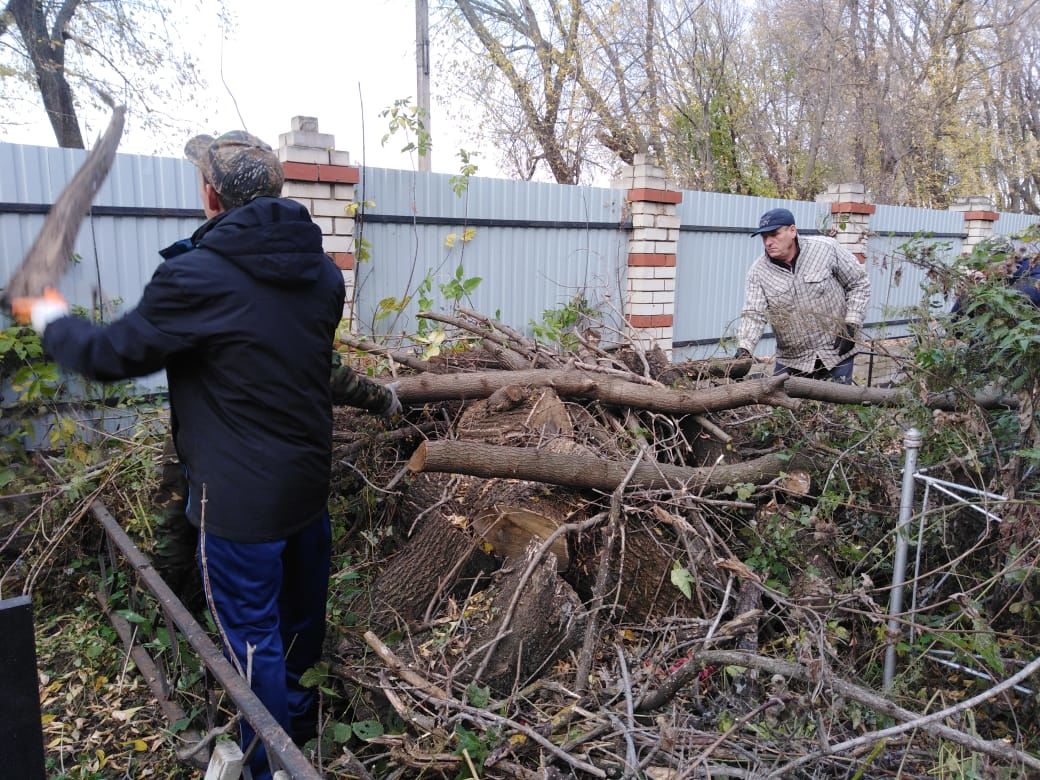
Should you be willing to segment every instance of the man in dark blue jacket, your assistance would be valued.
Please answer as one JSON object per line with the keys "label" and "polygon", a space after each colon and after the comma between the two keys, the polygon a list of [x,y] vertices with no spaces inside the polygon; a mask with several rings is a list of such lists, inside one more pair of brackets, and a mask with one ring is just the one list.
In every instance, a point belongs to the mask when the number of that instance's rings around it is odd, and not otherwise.
{"label": "man in dark blue jacket", "polygon": [[[14,306],[29,313],[48,353],[62,366],[101,381],[145,375],[166,367],[175,444],[188,478],[187,517],[199,530],[199,559],[208,601],[229,656],[244,675],[249,666],[253,689],[274,716],[299,743],[315,733],[314,691],[299,686],[300,674],[319,660],[323,640],[330,553],[330,532],[327,505],[331,464],[332,418],[330,380],[334,334],[342,315],[345,294],[341,274],[322,249],[322,235],[303,206],[281,197],[282,168],[271,148],[250,134],[236,130],[216,138],[201,135],[188,142],[185,155],[200,169],[203,205],[208,221],[189,239],[170,246],[135,309],[106,327],[67,315],[67,306],[51,294]],[[393,392],[370,385],[357,395],[371,411],[400,410]],[[262,744],[250,760],[254,778],[270,777]],[[252,730],[243,725],[243,747],[251,744]]]}

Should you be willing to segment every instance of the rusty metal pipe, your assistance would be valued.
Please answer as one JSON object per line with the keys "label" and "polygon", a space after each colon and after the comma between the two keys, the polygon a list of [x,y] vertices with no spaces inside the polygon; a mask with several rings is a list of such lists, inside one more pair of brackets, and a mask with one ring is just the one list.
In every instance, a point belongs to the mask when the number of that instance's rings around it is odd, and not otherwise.
{"label": "rusty metal pipe", "polygon": [[140,551],[100,501],[95,501],[91,506],[91,511],[104,529],[108,537],[118,548],[132,566],[137,576],[153,594],[203,662],[226,692],[244,718],[250,723],[267,748],[267,753],[295,780],[321,780],[321,776],[268,711],[244,679],[236,671],[155,570],[148,558]]}

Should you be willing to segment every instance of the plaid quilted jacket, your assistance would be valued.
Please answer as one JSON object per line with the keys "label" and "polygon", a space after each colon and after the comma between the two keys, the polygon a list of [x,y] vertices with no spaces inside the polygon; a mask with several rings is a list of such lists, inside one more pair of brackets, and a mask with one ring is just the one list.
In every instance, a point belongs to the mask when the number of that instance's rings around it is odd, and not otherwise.
{"label": "plaid quilted jacket", "polygon": [[767,323],[771,325],[777,341],[777,357],[790,368],[802,371],[813,371],[817,358],[830,370],[842,360],[834,347],[846,324],[862,326],[870,295],[870,284],[865,267],[850,253],[831,238],[798,236],[800,252],[793,271],[761,254],[747,274],[745,303],[737,333],[738,347],[753,350]]}

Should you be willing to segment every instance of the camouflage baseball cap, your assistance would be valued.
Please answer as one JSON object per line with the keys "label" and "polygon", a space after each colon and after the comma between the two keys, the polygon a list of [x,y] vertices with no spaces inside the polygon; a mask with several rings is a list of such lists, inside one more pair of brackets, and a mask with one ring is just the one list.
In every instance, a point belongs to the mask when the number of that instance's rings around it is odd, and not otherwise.
{"label": "camouflage baseball cap", "polygon": [[284,178],[281,164],[272,148],[256,137],[242,130],[234,130],[215,138],[208,135],[199,135],[189,140],[185,147],[185,156],[197,166],[205,178],[216,190],[226,208],[234,208],[261,196],[280,196]]}

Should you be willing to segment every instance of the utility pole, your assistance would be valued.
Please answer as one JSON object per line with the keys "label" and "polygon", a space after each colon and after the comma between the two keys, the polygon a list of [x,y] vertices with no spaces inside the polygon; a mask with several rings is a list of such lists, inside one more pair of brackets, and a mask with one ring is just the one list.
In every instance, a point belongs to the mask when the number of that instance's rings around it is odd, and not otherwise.
{"label": "utility pole", "polygon": [[[416,58],[417,80],[417,106],[420,111],[420,118],[423,123],[428,138],[432,138],[432,122],[430,102],[430,53],[428,0],[415,0],[416,22]],[[431,171],[432,158],[431,149],[427,149],[426,154],[419,154],[419,169],[422,173]]]}

